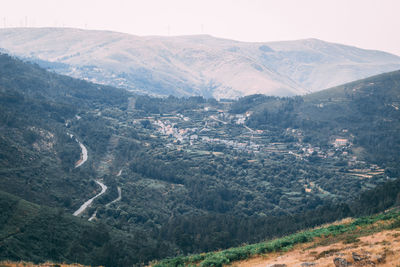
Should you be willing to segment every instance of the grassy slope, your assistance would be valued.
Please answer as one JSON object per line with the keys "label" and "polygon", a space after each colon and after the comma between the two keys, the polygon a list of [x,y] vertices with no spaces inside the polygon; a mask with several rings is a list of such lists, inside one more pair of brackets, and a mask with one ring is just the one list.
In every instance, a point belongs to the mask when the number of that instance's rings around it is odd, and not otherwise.
{"label": "grassy slope", "polygon": [[153,264],[154,267],[186,266],[190,265],[197,266],[221,266],[256,257],[262,255],[266,257],[272,253],[292,251],[296,245],[315,241],[313,248],[331,243],[339,242],[352,243],[357,243],[359,237],[387,230],[400,229],[400,210],[392,210],[392,211],[372,216],[359,218],[346,223],[333,224],[319,228],[304,231],[280,238],[256,244],[239,247],[216,252],[193,255],[185,257],[180,257],[168,259]]}

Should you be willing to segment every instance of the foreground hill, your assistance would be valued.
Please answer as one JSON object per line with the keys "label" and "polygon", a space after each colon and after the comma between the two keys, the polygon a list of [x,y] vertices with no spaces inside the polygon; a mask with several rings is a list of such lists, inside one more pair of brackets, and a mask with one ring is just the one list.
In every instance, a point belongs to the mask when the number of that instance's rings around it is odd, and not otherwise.
{"label": "foreground hill", "polygon": [[[255,95],[228,102],[198,97],[178,98],[174,97],[160,98],[136,95],[128,91],[95,84],[48,72],[36,66],[5,55],[0,55],[0,116],[1,226],[0,259],[35,261],[76,262],[88,265],[125,266],[142,264],[154,259],[221,249],[284,235],[349,216],[358,216],[381,212],[397,203],[400,190],[398,146],[399,113],[396,108],[399,96],[399,72],[388,73],[329,90],[316,96],[284,98]],[[87,152],[88,160],[81,161]]]}
{"label": "foreground hill", "polygon": [[217,38],[205,35],[193,36],[164,37],[150,36],[143,37],[108,31],[95,31],[61,28],[15,28],[0,30],[0,47],[13,54],[38,63],[45,67],[60,73],[83,79],[129,89],[138,92],[165,96],[169,95],[182,96],[198,95],[218,98],[232,98],[259,93],[268,95],[283,96],[301,95],[392,70],[400,69],[400,57],[380,51],[366,50],[338,44],[330,43],[315,39],[280,42],[258,43],[249,43]]}
{"label": "foreground hill", "polygon": [[400,262],[399,256],[400,250],[400,214],[398,209],[389,212],[373,216],[356,219],[347,219],[336,223],[311,230],[302,231],[295,234],[257,244],[249,245],[216,252],[169,259],[153,264],[154,267],[205,266],[215,267],[230,266],[256,267],[267,266],[283,267],[290,266],[336,266],[340,267],[351,266],[397,266]]}

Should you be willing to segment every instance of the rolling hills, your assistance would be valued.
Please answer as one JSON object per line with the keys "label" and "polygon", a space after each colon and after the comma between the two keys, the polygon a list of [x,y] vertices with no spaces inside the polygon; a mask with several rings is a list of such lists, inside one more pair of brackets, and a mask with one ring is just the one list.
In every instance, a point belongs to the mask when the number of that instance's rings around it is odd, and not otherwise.
{"label": "rolling hills", "polygon": [[311,39],[293,41],[260,43],[249,43],[217,38],[206,35],[166,37],[150,36],[142,37],[114,32],[59,28],[15,28],[0,30],[0,47],[7,52],[37,63],[44,67],[62,74],[95,82],[128,89],[136,92],[164,96],[172,95],[179,96],[201,95],[205,97],[232,98],[259,93],[268,95],[283,96],[301,95],[381,73],[400,69],[400,57],[383,52],[368,50]]}

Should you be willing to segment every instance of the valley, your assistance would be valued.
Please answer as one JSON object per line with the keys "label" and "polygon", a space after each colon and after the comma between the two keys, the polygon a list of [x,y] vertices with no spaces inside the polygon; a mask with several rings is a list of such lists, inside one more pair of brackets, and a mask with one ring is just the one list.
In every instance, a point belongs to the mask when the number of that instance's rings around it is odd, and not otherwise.
{"label": "valley", "polygon": [[[0,258],[31,261],[77,262],[88,265],[122,266],[143,264],[166,257],[218,250],[288,234],[350,216],[358,216],[381,212],[397,203],[400,184],[398,159],[400,118],[397,107],[400,102],[399,71],[384,74],[304,96],[278,97],[256,94],[234,100],[206,98],[195,96],[181,98],[172,96],[161,98],[135,94],[124,90],[87,82],[49,72],[6,55],[0,55],[1,147],[0,169],[1,179],[0,204],[4,215],[0,230]],[[34,249],[27,252],[24,244],[34,244]],[[43,239],[51,233],[51,239]]]}

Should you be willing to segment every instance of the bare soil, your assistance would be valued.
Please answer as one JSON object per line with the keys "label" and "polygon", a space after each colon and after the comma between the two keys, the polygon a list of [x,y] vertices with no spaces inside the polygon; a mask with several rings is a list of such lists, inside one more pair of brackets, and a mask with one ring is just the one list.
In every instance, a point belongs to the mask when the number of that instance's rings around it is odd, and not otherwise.
{"label": "bare soil", "polygon": [[[354,243],[346,244],[342,241],[324,246],[318,246],[321,240],[316,241],[299,245],[289,252],[274,253],[258,256],[254,258],[234,263],[232,266],[253,267],[265,267],[274,264],[285,264],[288,266],[302,266],[302,263],[309,263],[314,264],[319,267],[330,266],[334,266],[334,259],[339,257],[345,259],[354,266],[400,266],[400,230],[388,230],[357,238]],[[363,259],[357,261],[353,258],[353,252]]]}

